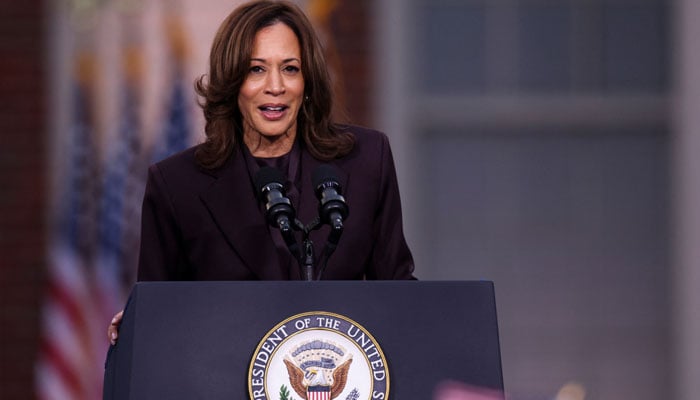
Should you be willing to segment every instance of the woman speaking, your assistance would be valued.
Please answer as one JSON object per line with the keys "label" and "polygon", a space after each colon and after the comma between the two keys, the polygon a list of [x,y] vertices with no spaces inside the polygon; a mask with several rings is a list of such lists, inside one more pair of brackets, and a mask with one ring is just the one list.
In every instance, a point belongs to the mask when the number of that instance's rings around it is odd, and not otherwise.
{"label": "woman speaking", "polygon": [[[272,167],[281,172],[284,195],[299,221],[312,221],[319,216],[319,201],[312,175],[321,165],[328,164],[336,171],[335,181],[349,209],[336,250],[324,265],[323,279],[347,280],[370,279],[413,279],[413,260],[403,234],[400,198],[391,150],[385,134],[370,129],[338,124],[332,120],[333,98],[329,74],[320,43],[308,19],[296,5],[285,1],[253,1],[237,8],[224,20],[215,37],[211,48],[209,73],[198,79],[195,86],[204,112],[206,141],[150,167],[143,205],[138,280],[291,280],[303,276],[302,265],[288,248],[289,236],[284,237],[279,229],[268,223],[265,202],[260,202],[259,171]],[[321,255],[331,228],[325,225],[309,233],[315,255]],[[119,312],[110,326],[109,337],[114,343],[121,316]],[[302,231],[293,233],[299,241]]]}

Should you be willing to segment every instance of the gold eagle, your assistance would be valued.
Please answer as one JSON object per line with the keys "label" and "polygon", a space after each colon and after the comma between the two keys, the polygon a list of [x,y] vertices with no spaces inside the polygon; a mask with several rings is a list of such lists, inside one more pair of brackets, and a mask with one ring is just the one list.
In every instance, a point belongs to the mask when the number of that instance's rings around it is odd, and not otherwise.
{"label": "gold eagle", "polygon": [[[290,360],[283,359],[287,369],[291,385],[294,390],[303,400],[307,400],[307,385],[304,381],[304,371],[292,363]],[[331,399],[335,399],[344,389],[346,385],[349,370],[352,359],[349,359],[333,370],[331,390]]]}

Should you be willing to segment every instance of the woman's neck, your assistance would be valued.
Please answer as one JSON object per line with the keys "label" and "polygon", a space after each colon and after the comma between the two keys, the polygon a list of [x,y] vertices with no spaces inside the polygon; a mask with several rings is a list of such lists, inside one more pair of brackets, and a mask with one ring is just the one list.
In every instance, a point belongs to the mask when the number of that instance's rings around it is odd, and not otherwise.
{"label": "woman's neck", "polygon": [[248,134],[243,137],[244,142],[252,156],[260,158],[270,158],[282,156],[290,152],[293,146],[295,137],[292,135],[287,134],[273,137],[268,137],[258,134]]}

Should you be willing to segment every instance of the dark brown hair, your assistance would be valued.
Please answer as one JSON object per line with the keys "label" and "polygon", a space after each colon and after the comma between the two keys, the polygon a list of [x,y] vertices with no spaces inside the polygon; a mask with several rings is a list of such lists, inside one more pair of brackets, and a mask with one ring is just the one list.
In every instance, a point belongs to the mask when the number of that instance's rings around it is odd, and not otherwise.
{"label": "dark brown hair", "polygon": [[301,68],[304,80],[304,101],[297,117],[297,133],[303,139],[303,143],[312,156],[326,162],[347,155],[354,147],[354,137],[348,132],[344,132],[332,121],[333,101],[332,87],[321,45],[310,22],[297,6],[287,1],[262,0],[246,3],[235,9],[222,23],[214,39],[211,50],[209,74],[201,76],[195,83],[196,92],[202,97],[200,104],[204,111],[206,140],[197,150],[196,159],[202,167],[209,169],[220,167],[230,156],[235,146],[242,142],[242,118],[237,99],[241,87],[248,74],[255,36],[261,29],[279,23],[285,24],[296,34],[301,50]]}

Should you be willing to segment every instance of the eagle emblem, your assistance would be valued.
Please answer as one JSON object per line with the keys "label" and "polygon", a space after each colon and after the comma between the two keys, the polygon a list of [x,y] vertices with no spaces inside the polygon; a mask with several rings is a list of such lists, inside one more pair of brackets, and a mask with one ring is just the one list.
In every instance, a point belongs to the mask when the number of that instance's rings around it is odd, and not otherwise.
{"label": "eagle emblem", "polygon": [[248,390],[250,400],[359,400],[388,399],[390,378],[386,360],[379,344],[367,330],[356,322],[342,315],[323,311],[315,311],[297,314],[279,323],[264,336],[252,356],[248,373]]}
{"label": "eagle emblem", "polygon": [[287,370],[291,387],[304,400],[332,400],[339,396],[345,388],[352,360],[352,356],[341,346],[330,341],[317,339],[301,343],[292,349],[283,360]]}

